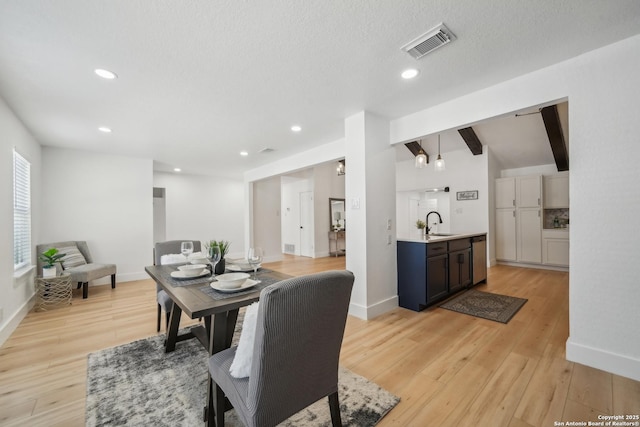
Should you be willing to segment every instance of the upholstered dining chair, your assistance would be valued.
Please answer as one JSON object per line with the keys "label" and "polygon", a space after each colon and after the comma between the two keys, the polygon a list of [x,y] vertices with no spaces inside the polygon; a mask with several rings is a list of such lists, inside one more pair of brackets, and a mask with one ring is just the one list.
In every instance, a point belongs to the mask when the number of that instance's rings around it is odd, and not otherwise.
{"label": "upholstered dining chair", "polygon": [[[171,240],[173,241],[157,242],[154,247],[154,265],[162,265],[162,259],[163,255],[181,254],[181,243],[189,240]],[[157,308],[157,331],[160,332],[161,318],[162,311],[164,310],[165,314],[165,330],[169,322],[170,313],[173,305],[173,302],[167,293],[156,283],[156,291],[158,307]],[[201,242],[193,240],[194,253],[201,251]]]}
{"label": "upholstered dining chair", "polygon": [[249,376],[245,378],[236,378],[231,375],[230,368],[239,347],[232,347],[210,356],[208,367],[211,376],[207,418],[211,426],[214,415],[217,427],[224,427],[224,409],[215,414],[213,406],[214,387],[219,387],[216,395],[217,408],[225,408],[223,392],[235,409],[238,416],[246,427],[274,426],[327,395],[333,426],[341,426],[338,392],[338,363],[354,277],[351,271],[323,272],[284,280],[263,289],[260,295]]}

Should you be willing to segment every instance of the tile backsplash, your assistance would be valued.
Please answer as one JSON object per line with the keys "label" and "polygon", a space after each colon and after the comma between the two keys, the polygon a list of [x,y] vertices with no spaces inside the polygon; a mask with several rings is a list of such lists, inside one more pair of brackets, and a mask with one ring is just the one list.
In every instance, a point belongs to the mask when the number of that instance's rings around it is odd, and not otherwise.
{"label": "tile backsplash", "polygon": [[554,218],[558,218],[561,228],[565,228],[569,223],[569,208],[563,208],[559,209],[544,209],[543,228],[548,229],[558,228],[554,226]]}

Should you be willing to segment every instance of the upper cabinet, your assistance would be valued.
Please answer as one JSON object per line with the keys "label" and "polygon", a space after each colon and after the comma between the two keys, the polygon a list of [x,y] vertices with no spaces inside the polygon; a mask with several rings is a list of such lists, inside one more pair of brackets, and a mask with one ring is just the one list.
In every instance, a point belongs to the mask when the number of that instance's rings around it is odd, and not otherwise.
{"label": "upper cabinet", "polygon": [[569,208],[569,176],[568,172],[562,172],[557,174],[546,176],[544,176],[544,205],[545,209],[558,208]]}
{"label": "upper cabinet", "polygon": [[541,207],[542,201],[542,175],[531,175],[529,176],[520,176],[516,177],[516,206],[522,208],[537,207]]}
{"label": "upper cabinet", "polygon": [[515,178],[497,178],[495,184],[496,208],[500,209],[505,208],[514,208],[516,203],[515,188]]}
{"label": "upper cabinet", "polygon": [[500,209],[504,208],[525,207],[541,207],[542,199],[542,175],[527,175],[514,177],[500,178],[496,179],[495,187],[496,203],[496,208]]}

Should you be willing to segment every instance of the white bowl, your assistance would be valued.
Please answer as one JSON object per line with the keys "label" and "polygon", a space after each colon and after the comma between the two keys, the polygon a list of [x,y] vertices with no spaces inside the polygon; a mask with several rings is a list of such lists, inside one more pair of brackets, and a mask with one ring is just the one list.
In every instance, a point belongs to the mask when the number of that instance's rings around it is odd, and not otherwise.
{"label": "white bowl", "polygon": [[188,265],[183,265],[178,267],[178,268],[184,275],[186,277],[198,276],[199,275],[203,272],[207,265],[203,264],[186,264]]}
{"label": "white bowl", "polygon": [[241,287],[244,282],[251,276],[246,273],[228,273],[216,276],[216,277],[219,284],[220,288],[227,289],[232,289]]}

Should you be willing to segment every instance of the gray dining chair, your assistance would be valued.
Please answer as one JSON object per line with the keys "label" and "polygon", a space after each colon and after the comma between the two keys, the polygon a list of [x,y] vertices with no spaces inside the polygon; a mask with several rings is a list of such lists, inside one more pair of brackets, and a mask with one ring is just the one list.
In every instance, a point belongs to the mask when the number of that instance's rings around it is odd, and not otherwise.
{"label": "gray dining chair", "polygon": [[[157,309],[157,330],[159,333],[161,326],[161,316],[163,309],[165,313],[165,331],[168,326],[170,314],[173,305],[173,301],[165,291],[156,283]],[[170,240],[172,241],[157,242],[154,247],[154,265],[161,265],[162,255],[181,254],[181,243],[189,240]],[[201,245],[200,241],[193,241],[194,252],[198,252],[201,251]]]}
{"label": "gray dining chair", "polygon": [[[207,420],[211,426],[214,417],[218,427],[224,426],[224,409],[215,414],[213,402],[215,396],[216,408],[224,408],[224,396],[230,401],[243,424],[248,427],[261,427],[274,426],[320,399],[328,396],[331,416],[333,426],[341,426],[338,392],[338,364],[354,277],[351,272],[342,270],[318,273],[285,280],[266,287],[260,295],[250,376],[246,378],[234,378],[229,371],[238,347],[232,347],[211,356],[208,363],[210,383]],[[219,391],[214,395],[214,386]]]}

